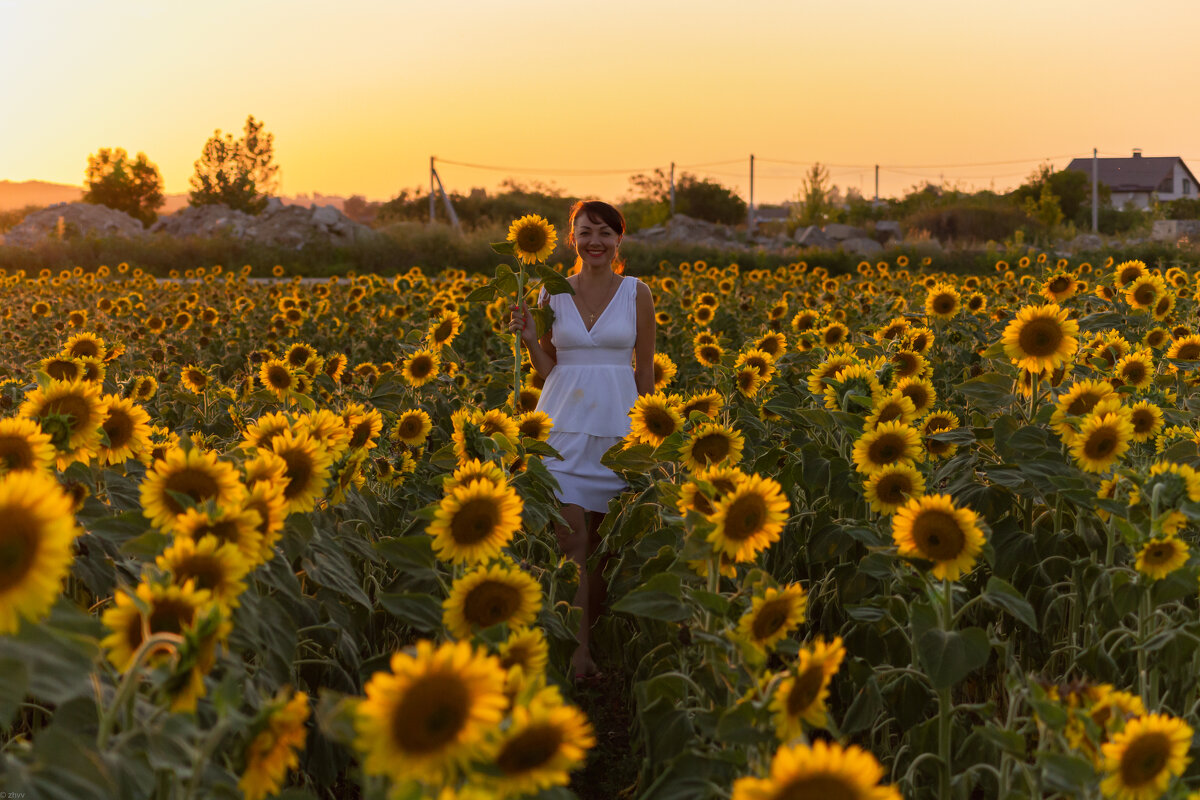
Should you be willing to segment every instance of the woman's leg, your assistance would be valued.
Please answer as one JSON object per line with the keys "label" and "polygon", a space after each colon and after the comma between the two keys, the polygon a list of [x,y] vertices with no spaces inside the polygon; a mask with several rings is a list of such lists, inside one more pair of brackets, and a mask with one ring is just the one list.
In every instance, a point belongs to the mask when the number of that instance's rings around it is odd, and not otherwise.
{"label": "woman's leg", "polygon": [[591,604],[591,582],[587,567],[587,560],[591,550],[589,546],[589,533],[583,508],[579,505],[567,504],[561,507],[561,514],[570,526],[554,525],[560,551],[579,566],[579,579],[574,605],[582,609],[582,620],[578,635],[579,645],[571,659],[576,676],[596,672],[596,666],[591,656],[590,649],[591,622],[594,616]]}
{"label": "woman's leg", "polygon": [[[603,573],[612,555],[608,553],[588,575],[589,587],[589,608],[591,615],[588,626],[593,626],[596,620],[604,611],[607,598],[607,583],[604,578]],[[599,532],[607,514],[600,512],[588,512],[588,557],[589,560],[599,547],[601,539]]]}

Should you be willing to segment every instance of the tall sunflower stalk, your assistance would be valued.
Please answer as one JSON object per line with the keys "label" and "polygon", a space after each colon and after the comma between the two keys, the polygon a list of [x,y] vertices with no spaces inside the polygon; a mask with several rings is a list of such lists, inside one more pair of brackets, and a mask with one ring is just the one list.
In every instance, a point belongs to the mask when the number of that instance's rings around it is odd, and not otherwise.
{"label": "tall sunflower stalk", "polygon": [[[557,233],[553,225],[539,215],[528,214],[512,222],[505,241],[491,244],[494,252],[517,257],[517,271],[503,264],[499,265],[493,279],[470,293],[466,299],[470,302],[493,299],[499,295],[515,294],[516,304],[519,310],[524,301],[529,278],[526,272],[526,266],[532,267],[542,285],[550,294],[573,293],[569,283],[557,272],[544,263],[557,245]],[[513,342],[514,376],[513,404],[514,412],[520,409],[522,355],[521,350],[521,336],[516,335]],[[539,333],[549,328],[550,321],[547,309],[531,309],[531,313],[538,325]]]}

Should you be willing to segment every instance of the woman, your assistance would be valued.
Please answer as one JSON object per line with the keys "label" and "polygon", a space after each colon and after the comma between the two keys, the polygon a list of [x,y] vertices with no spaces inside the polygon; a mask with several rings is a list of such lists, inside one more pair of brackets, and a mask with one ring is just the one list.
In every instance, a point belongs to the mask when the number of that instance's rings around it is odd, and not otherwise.
{"label": "woman", "polygon": [[601,201],[579,201],[571,208],[567,243],[576,249],[576,272],[568,278],[575,294],[546,295],[544,291],[538,302],[553,309],[554,319],[551,330],[539,340],[532,316],[524,305],[515,311],[509,329],[520,333],[534,368],[545,380],[537,408],[550,416],[553,424],[548,442],[564,459],[547,459],[545,463],[560,485],[561,514],[569,526],[555,525],[560,550],[580,566],[580,578],[575,603],[583,612],[578,648],[572,659],[577,678],[598,671],[590,653],[590,631],[604,597],[605,586],[599,569],[587,571],[587,560],[599,544],[598,533],[610,500],[627,486],[621,478],[599,462],[603,453],[630,433],[629,411],[639,395],[654,391],[655,312],[650,288],[635,278],[623,276],[624,263],[617,254],[626,223],[618,209]]}

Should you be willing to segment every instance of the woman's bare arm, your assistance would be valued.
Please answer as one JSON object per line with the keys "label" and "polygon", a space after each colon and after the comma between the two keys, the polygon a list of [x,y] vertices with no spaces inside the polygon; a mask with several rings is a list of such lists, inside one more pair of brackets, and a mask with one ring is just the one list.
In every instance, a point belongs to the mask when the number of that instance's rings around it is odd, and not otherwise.
{"label": "woman's bare arm", "polygon": [[653,359],[655,351],[656,323],[653,299],[650,289],[646,284],[639,282],[637,286],[636,303],[636,337],[634,351],[635,371],[635,383],[639,395],[654,393],[655,384]]}

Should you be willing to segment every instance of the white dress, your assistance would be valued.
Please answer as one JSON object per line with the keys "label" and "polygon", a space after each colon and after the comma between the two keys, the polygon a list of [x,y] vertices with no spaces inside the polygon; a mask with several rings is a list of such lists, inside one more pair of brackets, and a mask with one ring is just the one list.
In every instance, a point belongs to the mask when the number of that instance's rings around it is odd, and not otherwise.
{"label": "white dress", "polygon": [[637,322],[636,301],[638,278],[624,275],[612,299],[588,332],[571,294],[550,295],[549,304],[554,313],[551,341],[556,351],[556,364],[543,385],[537,409],[548,414],[553,422],[548,442],[564,459],[546,458],[543,462],[559,483],[558,500],[564,504],[576,504],[587,510],[606,513],[609,500],[628,486],[622,478],[599,462],[604,452],[618,443],[630,432],[629,412],[638,397],[632,364]]}

